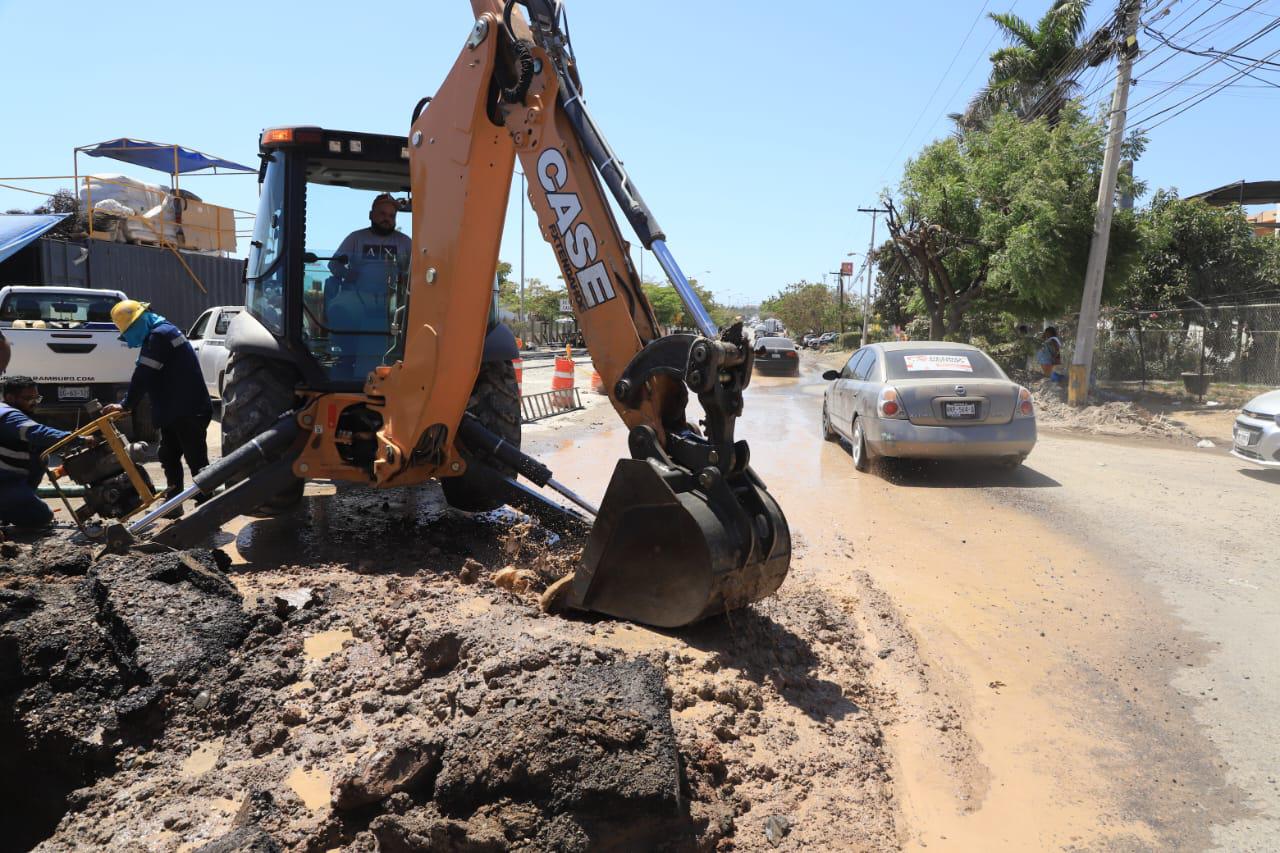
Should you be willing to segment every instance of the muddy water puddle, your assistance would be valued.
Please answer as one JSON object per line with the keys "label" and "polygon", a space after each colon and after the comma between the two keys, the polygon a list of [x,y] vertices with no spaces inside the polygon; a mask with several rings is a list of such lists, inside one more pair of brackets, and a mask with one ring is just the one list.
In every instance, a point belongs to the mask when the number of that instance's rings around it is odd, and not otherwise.
{"label": "muddy water puddle", "polygon": [[309,636],[304,639],[303,646],[304,657],[310,662],[317,663],[340,651],[345,643],[354,639],[351,629],[344,628],[320,632]]}
{"label": "muddy water puddle", "polygon": [[[750,441],[753,466],[781,504],[792,530],[796,554],[787,585],[811,582],[839,598],[857,590],[858,570],[865,570],[898,607],[897,619],[919,642],[913,658],[897,666],[901,648],[890,649],[880,669],[886,691],[896,697],[898,722],[887,730],[898,767],[896,791],[903,820],[902,842],[910,848],[1022,850],[1081,845],[1157,847],[1169,837],[1158,830],[1166,817],[1157,808],[1135,808],[1133,786],[1146,778],[1142,744],[1117,697],[1098,694],[1097,684],[1125,654],[1151,604],[1144,591],[1125,584],[1097,556],[1079,548],[1040,520],[998,503],[981,487],[1052,488],[1059,485],[1036,471],[1034,455],[1022,470],[1005,473],[979,472],[963,465],[907,470],[885,476],[856,473],[847,448],[820,438],[822,399],[827,383],[807,365],[800,379],[755,378],[746,393],[746,413],[738,423],[737,435]],[[590,498],[602,495],[613,467],[600,462],[626,453],[625,429],[611,425],[565,442],[543,459],[561,480]],[[640,632],[617,632],[594,642],[639,649],[662,648],[660,638]],[[861,620],[869,633],[883,617],[873,612]],[[1141,684],[1153,696],[1168,685]],[[915,670],[929,675],[923,682],[913,682]]]}
{"label": "muddy water puddle", "polygon": [[302,801],[307,808],[313,811],[326,808],[329,804],[332,780],[328,773],[320,770],[308,770],[301,767],[295,767],[285,780],[287,784]]}
{"label": "muddy water puddle", "polygon": [[183,778],[194,779],[213,769],[221,755],[224,743],[224,738],[217,739],[201,744],[184,760],[180,771]]}

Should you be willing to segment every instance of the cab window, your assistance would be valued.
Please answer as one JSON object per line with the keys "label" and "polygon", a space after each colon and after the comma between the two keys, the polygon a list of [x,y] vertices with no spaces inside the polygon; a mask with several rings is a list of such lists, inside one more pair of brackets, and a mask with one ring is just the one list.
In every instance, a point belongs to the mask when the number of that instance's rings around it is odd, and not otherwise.
{"label": "cab window", "polygon": [[877,357],[875,351],[870,351],[866,353],[866,358],[862,359],[856,367],[855,376],[858,380],[866,381],[874,378],[877,365]]}
{"label": "cab window", "polygon": [[857,378],[856,371],[861,362],[867,355],[867,350],[859,350],[852,355],[844,367],[841,373],[841,378],[848,379]]}
{"label": "cab window", "polygon": [[187,333],[186,337],[190,340],[199,340],[203,338],[212,312],[207,311],[200,316]]}
{"label": "cab window", "polygon": [[227,333],[231,322],[238,312],[234,311],[222,311],[219,315],[214,327],[213,336],[224,337]]}

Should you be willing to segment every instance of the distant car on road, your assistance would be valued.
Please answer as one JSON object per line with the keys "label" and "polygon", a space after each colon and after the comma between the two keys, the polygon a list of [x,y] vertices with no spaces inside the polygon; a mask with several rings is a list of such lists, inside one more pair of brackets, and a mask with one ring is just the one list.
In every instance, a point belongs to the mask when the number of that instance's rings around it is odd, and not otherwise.
{"label": "distant car on road", "polygon": [[766,337],[757,337],[754,342],[754,371],[764,375],[778,375],[799,376],[799,354],[795,344],[791,339],[783,337]]}
{"label": "distant car on road", "polygon": [[221,306],[209,309],[199,316],[186,335],[197,355],[203,377],[209,394],[221,400],[229,354],[225,341],[231,320],[244,309],[240,306]]}
{"label": "distant car on road", "polygon": [[824,333],[816,338],[813,344],[814,348],[818,348],[834,344],[839,336],[837,332],[832,331]]}
{"label": "distant car on road", "polygon": [[1019,466],[1036,444],[1036,423],[1034,405],[1029,390],[1009,380],[997,364],[978,348],[959,343],[915,341],[877,343],[856,350],[841,370],[828,370],[822,375],[830,382],[824,396],[822,427],[826,440],[843,437],[851,443],[855,469],[866,472],[875,458],[991,458],[1010,468]]}
{"label": "distant car on road", "polygon": [[1268,468],[1280,468],[1280,389],[1253,398],[1243,408],[1234,425],[1232,455],[1245,461]]}

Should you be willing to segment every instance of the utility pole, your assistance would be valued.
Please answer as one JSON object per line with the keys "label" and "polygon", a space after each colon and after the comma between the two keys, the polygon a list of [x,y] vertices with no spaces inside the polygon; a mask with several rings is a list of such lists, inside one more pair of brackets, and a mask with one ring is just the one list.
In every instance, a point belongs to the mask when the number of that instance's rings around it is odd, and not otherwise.
{"label": "utility pole", "polygon": [[870,300],[870,293],[872,282],[872,268],[871,257],[875,247],[875,232],[878,213],[889,213],[886,208],[857,208],[858,212],[871,213],[873,218],[872,222],[871,237],[866,261],[867,273],[864,298],[861,338],[860,346],[866,346],[868,342],[868,324]]}
{"label": "utility pole", "polygon": [[1121,145],[1125,128],[1129,88],[1131,84],[1133,59],[1138,53],[1136,33],[1141,3],[1137,0],[1129,0],[1126,5],[1116,84],[1109,119],[1109,129],[1098,196],[1094,228],[1087,267],[1075,346],[1069,373],[1068,402],[1075,407],[1085,405],[1087,401],[1114,206]]}
{"label": "utility pole", "polygon": [[843,269],[841,271],[829,273],[832,275],[837,275],[838,279],[838,324],[839,334],[843,336],[845,329],[843,312],[844,306],[844,296],[845,292],[844,283],[844,277],[845,273]]}

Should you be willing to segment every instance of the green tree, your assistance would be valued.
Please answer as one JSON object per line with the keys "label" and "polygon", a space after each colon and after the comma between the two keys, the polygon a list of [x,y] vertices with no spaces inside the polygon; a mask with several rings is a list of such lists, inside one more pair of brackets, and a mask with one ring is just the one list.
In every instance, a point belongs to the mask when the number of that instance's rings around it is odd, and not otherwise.
{"label": "green tree", "polygon": [[1011,13],[990,13],[989,17],[1004,35],[1008,44],[990,55],[992,70],[987,85],[974,96],[963,114],[954,117],[963,130],[981,127],[1001,110],[1010,110],[1024,120],[1043,116],[1054,122],[1078,87],[1077,77],[1086,67],[1099,64],[1109,55],[1113,40],[1111,32],[1105,29],[1086,43],[1080,43],[1090,0],[1055,0],[1035,25]]}
{"label": "green tree", "polygon": [[[930,320],[930,336],[936,339],[959,336],[966,312],[972,309],[1006,311],[1027,316],[1051,316],[1065,310],[1079,298],[1092,232],[1103,145],[1100,124],[1085,118],[1075,104],[1069,104],[1053,124],[1043,117],[1026,123],[1007,111],[996,114],[985,127],[932,143],[905,167],[898,198],[885,197],[893,249],[902,273],[908,274]],[[1106,282],[1111,286],[1124,275],[1137,241],[1133,213],[1119,210],[1113,221]]]}
{"label": "green tree", "polygon": [[498,283],[498,298],[500,306],[511,311],[518,311],[519,305],[519,282],[511,279],[512,265],[504,261],[499,261],[496,271]]}
{"label": "green tree", "polygon": [[[85,227],[84,217],[80,214],[80,202],[73,192],[67,189],[59,189],[44,203],[32,209],[29,213],[39,215],[60,213],[69,214],[64,220],[46,232],[47,236],[69,239],[84,235]],[[24,214],[28,212],[20,209],[12,209],[5,212],[12,214]]]}
{"label": "green tree", "polygon": [[1139,217],[1140,252],[1117,303],[1134,309],[1193,309],[1199,303],[1266,301],[1280,298],[1280,281],[1276,276],[1280,252],[1276,239],[1258,239],[1240,206],[1213,207],[1200,199],[1180,199],[1174,191],[1160,190]]}
{"label": "green tree", "polygon": [[[659,324],[666,327],[692,327],[695,321],[690,317],[677,291],[669,283],[647,280],[642,283],[642,289],[651,305]],[[690,285],[715,323],[722,327],[732,322],[737,313],[729,307],[721,305],[710,290],[704,287],[695,279],[689,279]]]}
{"label": "green tree", "polygon": [[546,286],[537,278],[531,278],[526,281],[525,305],[527,314],[531,320],[548,323],[561,316],[560,305],[562,299],[567,297],[567,290],[563,288],[553,290]]}
{"label": "green tree", "polygon": [[[812,333],[830,332],[840,326],[840,312],[836,290],[822,283],[800,280],[784,287],[775,295],[760,303],[760,317],[767,318],[775,315],[789,331],[796,336]],[[861,316],[846,294],[845,309],[845,329],[861,324]]]}

